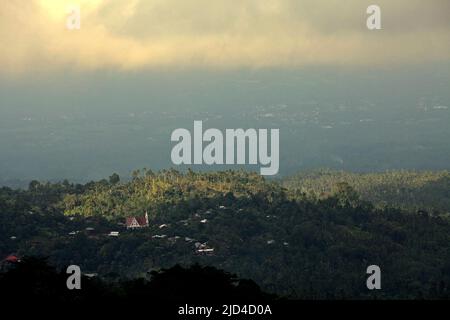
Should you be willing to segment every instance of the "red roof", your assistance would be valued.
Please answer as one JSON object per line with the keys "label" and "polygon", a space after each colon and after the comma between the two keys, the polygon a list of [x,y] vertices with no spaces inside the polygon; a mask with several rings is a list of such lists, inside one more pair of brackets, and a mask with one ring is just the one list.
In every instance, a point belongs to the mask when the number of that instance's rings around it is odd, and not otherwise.
{"label": "red roof", "polygon": [[134,217],[127,217],[126,220],[126,227],[131,226],[135,219],[139,226],[148,226],[148,222],[146,217],[145,216],[141,216],[137,217],[138,216]]}
{"label": "red roof", "polygon": [[146,225],[147,223],[146,218],[143,216],[139,217],[135,217],[136,221],[140,224],[139,225],[143,226],[141,225]]}
{"label": "red roof", "polygon": [[5,258],[5,261],[13,263],[17,263],[19,260],[17,256],[13,255],[9,255],[9,256]]}
{"label": "red roof", "polygon": [[133,217],[127,217],[126,220],[126,225],[129,226],[130,226],[135,218]]}

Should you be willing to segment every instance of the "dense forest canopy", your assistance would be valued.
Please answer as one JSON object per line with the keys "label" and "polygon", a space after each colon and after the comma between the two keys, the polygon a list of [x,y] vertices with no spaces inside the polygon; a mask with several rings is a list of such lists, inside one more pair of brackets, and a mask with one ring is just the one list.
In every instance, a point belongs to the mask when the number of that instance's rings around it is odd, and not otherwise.
{"label": "dense forest canopy", "polygon": [[450,212],[450,171],[388,171],[380,173],[355,173],[342,171],[324,170],[314,170],[316,171],[302,172],[293,176],[288,177],[283,181],[283,185],[290,189],[298,189],[305,193],[309,194],[316,197],[326,197],[336,191],[337,186],[341,183],[345,183],[350,185],[360,194],[363,199],[371,202],[379,207],[391,206],[414,210],[419,210],[423,209],[431,211]]}
{"label": "dense forest canopy", "polygon": [[[27,190],[0,189],[0,255],[4,257],[12,253],[22,256],[47,256],[58,269],[70,264],[80,265],[84,273],[94,273],[105,279],[148,277],[148,272],[180,264],[186,267],[196,264],[215,267],[255,281],[265,291],[292,298],[450,298],[450,257],[449,172],[409,172],[403,171],[374,174],[357,174],[327,171],[308,172],[280,181],[268,180],[256,174],[243,171],[231,171],[202,173],[190,171],[183,173],[173,170],[165,170],[157,173],[144,169],[134,172],[130,181],[124,182],[115,174],[104,180],[85,184],[32,182]],[[375,292],[366,289],[366,267],[373,264],[379,265],[383,273],[383,290]],[[126,217],[140,215],[149,214],[150,227],[128,231],[124,225]],[[198,248],[213,249],[206,254]],[[110,236],[115,230],[120,236]]]}

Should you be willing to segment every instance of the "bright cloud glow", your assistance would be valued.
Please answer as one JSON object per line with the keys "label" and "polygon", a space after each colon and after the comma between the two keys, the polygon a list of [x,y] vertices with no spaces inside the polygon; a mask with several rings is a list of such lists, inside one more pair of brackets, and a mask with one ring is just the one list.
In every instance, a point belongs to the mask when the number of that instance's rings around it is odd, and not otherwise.
{"label": "bright cloud glow", "polygon": [[[174,67],[249,68],[332,64],[337,65],[399,64],[410,63],[417,64],[438,61],[448,61],[450,57],[450,2],[446,0],[384,0],[376,1],[382,10],[382,30],[370,31],[366,28],[366,8],[374,1],[356,0],[246,0],[237,1],[221,0],[69,0],[14,0],[0,2],[0,67],[3,73],[26,74],[36,69],[45,70],[73,69],[77,70],[107,68],[127,70],[165,66]],[[81,8],[81,30],[71,31],[66,28],[67,9],[70,4],[78,4]]]}

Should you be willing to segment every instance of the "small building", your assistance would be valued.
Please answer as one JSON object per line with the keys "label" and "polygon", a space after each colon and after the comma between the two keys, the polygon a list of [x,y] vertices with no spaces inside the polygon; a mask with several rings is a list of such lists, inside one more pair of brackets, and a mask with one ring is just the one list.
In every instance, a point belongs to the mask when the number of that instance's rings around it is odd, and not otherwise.
{"label": "small building", "polygon": [[119,232],[117,231],[111,231],[108,235],[108,236],[113,237],[118,237],[119,236]]}
{"label": "small building", "polygon": [[4,260],[0,260],[0,272],[6,272],[10,270],[14,267],[13,266],[21,262],[21,261],[16,255],[12,254],[3,259]]}
{"label": "small building", "polygon": [[145,228],[149,226],[149,224],[148,215],[146,211],[145,216],[137,216],[127,217],[126,220],[126,225],[127,229],[134,229]]}
{"label": "small building", "polygon": [[196,250],[197,254],[212,255],[214,252],[214,248],[208,246],[206,242],[204,243],[196,242],[195,245]]}
{"label": "small building", "polygon": [[84,276],[88,278],[93,278],[98,276],[98,274],[96,273],[83,273]]}
{"label": "small building", "polygon": [[5,262],[12,263],[16,263],[20,262],[20,259],[15,255],[11,255],[7,256],[4,260]]}
{"label": "small building", "polygon": [[197,253],[202,254],[213,254],[214,252],[214,248],[202,248],[204,249],[199,249],[198,248]]}

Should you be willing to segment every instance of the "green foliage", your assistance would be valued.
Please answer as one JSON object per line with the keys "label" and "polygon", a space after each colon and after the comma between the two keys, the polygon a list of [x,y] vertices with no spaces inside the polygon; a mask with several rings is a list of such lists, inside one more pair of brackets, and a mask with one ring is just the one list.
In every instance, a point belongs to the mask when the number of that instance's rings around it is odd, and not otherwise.
{"label": "green foliage", "polygon": [[115,173],[109,177],[109,180],[110,184],[116,184],[120,182],[120,178],[118,174],[116,173]]}
{"label": "green foliage", "polygon": [[[106,277],[114,278],[119,275],[131,278],[144,277],[151,271],[176,265],[188,266],[196,263],[216,267],[256,281],[266,291],[297,298],[450,298],[450,221],[440,210],[449,198],[442,188],[447,173],[421,174],[408,172],[372,174],[373,186],[369,193],[369,176],[332,172],[305,174],[280,183],[266,180],[257,174],[240,171],[198,173],[190,171],[183,174],[174,170],[167,170],[156,173],[147,170],[135,171],[130,181],[112,183],[104,180],[83,185],[33,183],[27,191],[0,189],[0,254],[45,255],[58,267],[70,264],[80,265],[85,272],[96,272]],[[383,272],[383,291],[369,292],[365,285],[367,265],[378,264]],[[404,182],[403,190],[428,190],[422,201],[434,212],[417,211],[404,191],[390,196]],[[124,218],[131,215],[142,215],[146,210],[150,215],[150,228],[130,231],[123,226]],[[197,251],[196,243],[215,249],[212,254],[202,254]],[[384,194],[384,206],[379,199],[372,205],[369,197],[377,198]],[[108,237],[109,231],[120,231],[119,237]]]}
{"label": "green foliage", "polygon": [[323,170],[308,172],[302,172],[294,176],[284,179],[283,186],[287,188],[293,193],[298,193],[302,192],[306,193],[308,197],[317,198],[326,198],[336,192],[338,185],[344,183],[352,187],[361,197],[361,199],[371,202],[381,208],[388,206],[403,208],[412,211],[422,210],[435,211],[439,211],[442,213],[450,213],[450,172],[446,171],[440,171],[436,172],[424,171],[420,172],[414,171],[389,171],[381,173],[353,173],[341,171]]}

